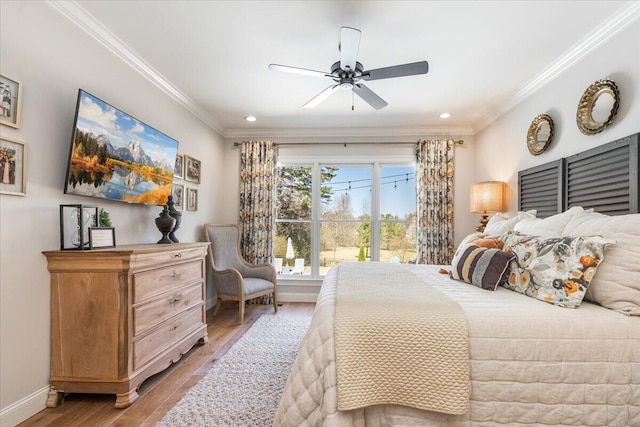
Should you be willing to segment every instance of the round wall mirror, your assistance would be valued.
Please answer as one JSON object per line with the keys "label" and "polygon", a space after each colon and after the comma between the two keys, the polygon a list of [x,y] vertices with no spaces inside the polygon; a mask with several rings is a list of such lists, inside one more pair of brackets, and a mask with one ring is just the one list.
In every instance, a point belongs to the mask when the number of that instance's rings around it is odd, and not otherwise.
{"label": "round wall mirror", "polygon": [[549,115],[543,114],[539,114],[532,122],[528,130],[527,137],[527,146],[531,154],[538,155],[546,151],[550,144],[551,144],[554,132],[554,126],[553,121]]}
{"label": "round wall mirror", "polygon": [[608,79],[602,79],[589,86],[582,96],[579,103],[577,113],[577,125],[581,132],[587,135],[592,135],[603,131],[606,127],[610,125],[617,113],[619,106],[619,92],[617,87],[614,82]]}

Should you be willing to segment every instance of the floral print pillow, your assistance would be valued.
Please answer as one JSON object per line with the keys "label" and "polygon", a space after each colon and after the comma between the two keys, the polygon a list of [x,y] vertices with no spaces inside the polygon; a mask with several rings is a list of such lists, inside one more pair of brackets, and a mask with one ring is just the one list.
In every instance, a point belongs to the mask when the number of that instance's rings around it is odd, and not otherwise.
{"label": "floral print pillow", "polygon": [[500,285],[506,288],[561,307],[576,308],[581,304],[587,289],[599,265],[604,260],[603,255],[605,247],[613,242],[598,236],[571,237],[567,236],[549,237],[528,236],[516,234],[507,237],[504,246],[505,252],[513,252],[516,256],[510,263],[508,271],[503,277]]}

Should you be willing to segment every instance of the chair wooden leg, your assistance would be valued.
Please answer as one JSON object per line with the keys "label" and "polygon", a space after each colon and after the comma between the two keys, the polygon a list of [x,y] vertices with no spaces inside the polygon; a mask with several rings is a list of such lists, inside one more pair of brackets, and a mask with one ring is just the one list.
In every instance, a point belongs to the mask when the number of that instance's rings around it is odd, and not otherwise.
{"label": "chair wooden leg", "polygon": [[277,313],[278,310],[276,292],[274,292],[273,295],[273,299],[274,311]]}
{"label": "chair wooden leg", "polygon": [[217,299],[217,302],[213,310],[213,315],[215,316],[219,310],[222,302],[222,299]]}
{"label": "chair wooden leg", "polygon": [[243,324],[244,320],[245,302],[246,301],[239,301],[239,310],[240,324]]}

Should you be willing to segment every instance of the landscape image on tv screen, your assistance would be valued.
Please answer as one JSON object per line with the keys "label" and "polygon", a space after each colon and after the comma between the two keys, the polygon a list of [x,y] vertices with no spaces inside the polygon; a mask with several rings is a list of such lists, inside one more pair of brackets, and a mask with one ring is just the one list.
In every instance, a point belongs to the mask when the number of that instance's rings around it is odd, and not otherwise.
{"label": "landscape image on tv screen", "polygon": [[173,175],[178,146],[177,141],[84,91],[79,90],[78,100],[65,188],[65,193],[85,196],[89,196],[134,203],[141,203],[151,205],[165,205],[171,192]]}

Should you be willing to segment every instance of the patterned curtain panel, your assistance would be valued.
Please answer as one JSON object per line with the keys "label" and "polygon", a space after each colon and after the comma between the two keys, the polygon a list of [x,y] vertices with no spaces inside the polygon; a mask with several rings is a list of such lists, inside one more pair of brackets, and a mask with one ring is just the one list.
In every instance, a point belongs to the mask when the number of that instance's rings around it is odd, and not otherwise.
{"label": "patterned curtain panel", "polygon": [[276,163],[276,147],[272,141],[249,141],[242,143],[241,152],[240,185],[240,210],[239,219],[241,231],[241,249],[243,256],[248,262],[257,263],[266,263],[272,261],[274,236],[274,226]]}
{"label": "patterned curtain panel", "polygon": [[454,140],[419,140],[416,146],[417,162],[416,166],[417,218],[417,264],[449,264],[453,250],[453,174]]}

